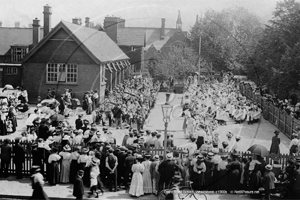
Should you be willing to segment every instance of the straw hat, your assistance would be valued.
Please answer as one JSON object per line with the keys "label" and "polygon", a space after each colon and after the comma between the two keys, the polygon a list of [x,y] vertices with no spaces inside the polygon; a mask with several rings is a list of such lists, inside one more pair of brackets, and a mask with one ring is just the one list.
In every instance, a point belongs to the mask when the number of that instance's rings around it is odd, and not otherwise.
{"label": "straw hat", "polygon": [[172,153],[168,153],[166,156],[167,161],[168,160],[172,160],[173,158],[173,157]]}
{"label": "straw hat", "polygon": [[265,166],[266,169],[271,171],[273,168],[270,164],[269,164]]}
{"label": "straw hat", "polygon": [[71,151],[71,147],[67,144],[63,147],[63,150],[67,152]]}

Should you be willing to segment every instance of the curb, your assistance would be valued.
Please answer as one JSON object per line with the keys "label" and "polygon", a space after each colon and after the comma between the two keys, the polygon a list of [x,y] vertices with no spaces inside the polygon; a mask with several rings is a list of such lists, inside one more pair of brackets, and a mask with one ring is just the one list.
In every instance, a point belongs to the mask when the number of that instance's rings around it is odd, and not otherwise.
{"label": "curb", "polygon": [[[30,199],[30,196],[26,196],[10,195],[4,195],[0,194],[0,199]],[[49,197],[49,199],[54,200],[60,199],[67,200],[73,200],[77,197],[72,198],[64,197],[66,198],[62,197]],[[82,199],[86,199],[88,198],[84,198]],[[89,199],[91,199],[90,197]]]}

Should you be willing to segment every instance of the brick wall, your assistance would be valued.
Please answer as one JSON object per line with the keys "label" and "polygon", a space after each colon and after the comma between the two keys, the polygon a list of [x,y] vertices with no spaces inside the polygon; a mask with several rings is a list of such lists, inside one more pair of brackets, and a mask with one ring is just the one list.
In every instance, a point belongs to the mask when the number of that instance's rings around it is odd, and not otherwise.
{"label": "brick wall", "polygon": [[46,83],[46,64],[42,63],[27,63],[23,65],[24,67],[24,78],[23,76],[24,87],[28,92],[30,102],[35,103],[38,96],[41,96],[43,100],[46,96],[48,88],[55,88],[58,93],[64,93],[66,88],[72,89],[75,94],[75,98],[82,100],[84,92],[92,90],[96,90],[100,91],[100,70],[99,65],[84,65],[82,64],[78,65],[78,84],[61,84],[63,83],[55,84],[50,84]]}

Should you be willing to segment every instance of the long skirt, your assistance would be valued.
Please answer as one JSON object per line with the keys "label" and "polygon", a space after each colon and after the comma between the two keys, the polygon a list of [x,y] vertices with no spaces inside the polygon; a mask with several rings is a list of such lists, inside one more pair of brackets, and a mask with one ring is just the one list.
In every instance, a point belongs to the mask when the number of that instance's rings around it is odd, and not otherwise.
{"label": "long skirt", "polygon": [[152,193],[153,189],[152,188],[151,175],[149,169],[145,169],[145,171],[143,173],[143,189],[144,193]]}
{"label": "long skirt", "polygon": [[59,163],[57,161],[53,161],[51,165],[50,164],[50,168],[49,173],[50,173],[49,177],[52,177],[49,179],[49,183],[52,185],[55,185],[59,183]]}
{"label": "long skirt", "polygon": [[70,173],[70,161],[68,160],[62,160],[61,171],[60,181],[63,183],[69,183],[70,179],[69,181]]}
{"label": "long skirt", "polygon": [[134,172],[133,175],[131,182],[130,188],[129,190],[129,194],[135,196],[139,197],[140,196],[144,194],[143,187],[143,178],[140,172]]}
{"label": "long skirt", "polygon": [[39,183],[35,183],[33,186],[33,193],[31,197],[30,198],[30,199],[35,200],[47,200],[49,199],[45,192],[44,191],[42,187]]}
{"label": "long skirt", "polygon": [[192,173],[190,177],[190,181],[194,182],[193,183],[192,186],[194,190],[201,190],[205,182],[205,178],[204,173],[201,173],[199,174],[193,171],[190,173]]}
{"label": "long skirt", "polygon": [[78,171],[79,165],[78,167],[78,162],[77,160],[73,160],[71,161],[70,170],[70,182],[73,183],[73,181],[74,181]]}
{"label": "long skirt", "polygon": [[220,185],[218,186],[220,186],[219,190],[226,190],[227,192],[228,188],[228,170],[220,170],[219,173],[219,181]]}

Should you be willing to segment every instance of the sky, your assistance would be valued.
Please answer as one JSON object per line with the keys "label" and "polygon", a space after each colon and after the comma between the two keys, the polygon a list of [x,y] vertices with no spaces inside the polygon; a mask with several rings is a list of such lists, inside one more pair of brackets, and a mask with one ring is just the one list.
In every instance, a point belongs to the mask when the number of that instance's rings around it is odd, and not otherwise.
{"label": "sky", "polygon": [[83,23],[86,16],[92,21],[103,24],[103,21],[106,16],[115,16],[120,17],[126,20],[125,26],[130,27],[161,27],[161,18],[166,18],[166,28],[175,28],[178,12],[180,10],[183,26],[183,30],[189,31],[190,27],[194,25],[196,19],[196,15],[202,15],[208,10],[213,10],[220,11],[227,8],[244,7],[256,15],[261,19],[262,23],[266,23],[271,17],[276,5],[279,0],[0,0],[0,19],[3,27],[13,27],[16,22],[20,22],[20,27],[26,27],[31,24],[33,19],[37,18],[41,20],[41,24],[43,27],[43,7],[47,4],[52,7],[52,28],[62,20],[72,22],[72,18],[82,18]]}

